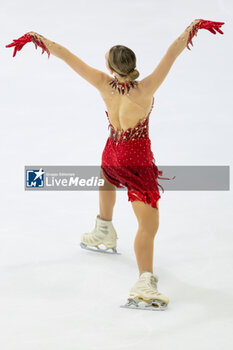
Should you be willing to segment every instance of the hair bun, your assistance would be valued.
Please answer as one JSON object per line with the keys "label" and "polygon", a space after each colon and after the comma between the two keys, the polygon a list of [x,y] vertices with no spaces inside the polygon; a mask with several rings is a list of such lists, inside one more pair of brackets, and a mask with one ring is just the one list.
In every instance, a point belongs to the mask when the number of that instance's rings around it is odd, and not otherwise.
{"label": "hair bun", "polygon": [[128,73],[129,74],[135,70],[135,68],[131,69]]}
{"label": "hair bun", "polygon": [[129,72],[127,76],[128,76],[130,80],[136,80],[139,76],[140,74],[138,70],[134,68],[135,69],[133,69]]}

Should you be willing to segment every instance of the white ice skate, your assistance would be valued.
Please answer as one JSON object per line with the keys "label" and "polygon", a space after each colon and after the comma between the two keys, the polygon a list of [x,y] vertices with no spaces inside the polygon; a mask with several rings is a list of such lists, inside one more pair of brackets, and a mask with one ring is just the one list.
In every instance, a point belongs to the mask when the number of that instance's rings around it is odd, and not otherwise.
{"label": "white ice skate", "polygon": [[[117,238],[118,239],[116,231],[112,223],[112,221],[109,221],[101,219],[99,215],[97,215],[96,220],[95,228],[90,233],[86,233],[82,234],[80,246],[85,249],[103,253],[117,254],[121,254],[116,251],[117,242]],[[104,249],[98,246],[103,245],[107,248]]]}
{"label": "white ice skate", "polygon": [[167,309],[167,304],[169,303],[169,299],[165,296],[158,292],[157,288],[158,276],[146,271],[141,274],[138,281],[136,283],[130,290],[130,295],[128,301],[125,305],[120,306],[124,308],[129,308],[147,310],[159,311]]}

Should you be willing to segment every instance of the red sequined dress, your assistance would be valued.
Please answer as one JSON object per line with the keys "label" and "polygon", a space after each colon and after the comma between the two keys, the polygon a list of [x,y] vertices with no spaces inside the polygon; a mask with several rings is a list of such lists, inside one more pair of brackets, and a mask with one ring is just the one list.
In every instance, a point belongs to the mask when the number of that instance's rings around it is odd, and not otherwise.
{"label": "red sequined dress", "polygon": [[158,186],[164,191],[163,187],[156,180],[162,175],[162,171],[157,168],[152,150],[151,149],[151,141],[149,137],[149,117],[154,105],[154,96],[151,109],[147,116],[138,122],[135,127],[120,131],[115,130],[110,121],[107,110],[106,112],[109,124],[110,134],[107,140],[102,154],[101,163],[101,168],[106,179],[120,189],[127,187],[128,191],[128,201],[140,200],[146,203],[151,203],[152,207],[157,208],[157,201],[161,198]]}

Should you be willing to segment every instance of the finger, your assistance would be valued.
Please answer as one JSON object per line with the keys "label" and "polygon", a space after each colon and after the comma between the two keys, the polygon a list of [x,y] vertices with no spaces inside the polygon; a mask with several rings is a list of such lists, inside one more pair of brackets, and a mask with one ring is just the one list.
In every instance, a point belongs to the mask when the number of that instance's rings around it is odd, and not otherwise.
{"label": "finger", "polygon": [[222,25],[226,23],[224,22],[212,22],[212,23],[218,25]]}
{"label": "finger", "polygon": [[209,28],[205,28],[211,32],[211,33],[216,34],[215,30],[211,27]]}
{"label": "finger", "polygon": [[15,43],[11,43],[11,44],[6,45],[6,47],[11,47],[17,45]]}
{"label": "finger", "polygon": [[219,34],[224,34],[224,32],[221,32],[223,31],[218,28],[216,28],[217,32],[221,33]]}
{"label": "finger", "polygon": [[13,54],[13,57],[15,57],[17,50],[17,46],[15,46]]}
{"label": "finger", "polygon": [[221,33],[220,27],[222,26],[217,25],[213,25],[213,28],[218,31],[220,30]]}

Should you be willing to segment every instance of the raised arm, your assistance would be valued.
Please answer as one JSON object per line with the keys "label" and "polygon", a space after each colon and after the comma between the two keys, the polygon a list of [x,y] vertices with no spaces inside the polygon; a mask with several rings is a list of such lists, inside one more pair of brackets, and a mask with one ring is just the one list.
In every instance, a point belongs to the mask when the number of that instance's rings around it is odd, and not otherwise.
{"label": "raised arm", "polygon": [[66,51],[63,60],[77,73],[84,79],[88,81],[89,83],[95,87],[100,90],[105,82],[107,81],[108,77],[106,73],[99,70],[90,66],[87,64],[74,54],[67,50]]}
{"label": "raised arm", "polygon": [[153,95],[162,83],[166,77],[174,62],[179,55],[185,48],[187,46],[187,42],[189,37],[189,33],[193,26],[200,20],[194,20],[185,30],[175,41],[171,44],[166,53],[153,72],[141,81],[142,86],[148,94],[152,94]]}
{"label": "raised arm", "polygon": [[50,40],[39,34],[34,32],[29,32],[35,39],[42,41],[50,53],[51,54],[61,59],[65,62],[77,73],[84,79],[88,81],[92,85],[98,89],[100,89],[108,78],[107,74],[99,70],[92,67],[87,64],[74,54],[67,49],[61,45],[55,42]]}

